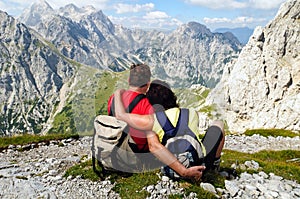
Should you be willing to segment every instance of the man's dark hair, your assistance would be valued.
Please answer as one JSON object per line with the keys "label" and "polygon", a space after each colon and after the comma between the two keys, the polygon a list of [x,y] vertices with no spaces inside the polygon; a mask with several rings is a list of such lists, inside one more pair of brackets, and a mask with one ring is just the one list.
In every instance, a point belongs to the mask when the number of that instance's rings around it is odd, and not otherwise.
{"label": "man's dark hair", "polygon": [[148,65],[144,64],[132,64],[130,68],[129,85],[131,86],[140,87],[144,87],[149,81],[150,83],[151,73],[150,68]]}
{"label": "man's dark hair", "polygon": [[150,85],[149,89],[146,95],[150,103],[154,106],[156,112],[157,111],[161,111],[176,107],[180,107],[179,106],[177,102],[177,98],[175,94],[171,89],[169,85],[165,82],[160,80],[153,80]]}

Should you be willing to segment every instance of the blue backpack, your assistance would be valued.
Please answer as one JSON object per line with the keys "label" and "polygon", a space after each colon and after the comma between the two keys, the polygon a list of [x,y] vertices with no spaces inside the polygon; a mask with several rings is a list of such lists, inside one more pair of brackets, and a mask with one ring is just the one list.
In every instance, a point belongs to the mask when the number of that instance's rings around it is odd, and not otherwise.
{"label": "blue backpack", "polygon": [[[157,112],[156,115],[158,121],[164,131],[164,135],[162,139],[162,143],[171,153],[175,155],[180,162],[187,168],[193,166],[197,165],[201,165],[203,160],[204,154],[203,155],[201,144],[198,139],[195,133],[188,127],[189,115],[189,110],[181,108],[177,124],[174,127],[172,124],[165,113],[166,112]],[[162,169],[162,173],[172,178],[179,178],[180,176],[169,167],[165,165]]]}

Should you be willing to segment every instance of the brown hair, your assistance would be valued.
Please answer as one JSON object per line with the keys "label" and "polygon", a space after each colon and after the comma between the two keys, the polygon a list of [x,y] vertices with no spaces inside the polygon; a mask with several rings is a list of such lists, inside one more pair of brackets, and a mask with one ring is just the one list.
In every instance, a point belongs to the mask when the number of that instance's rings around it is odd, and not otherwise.
{"label": "brown hair", "polygon": [[129,84],[130,86],[141,87],[145,86],[149,81],[150,83],[151,73],[150,68],[148,65],[144,64],[132,64],[130,68]]}
{"label": "brown hair", "polygon": [[165,82],[157,79],[158,80],[153,80],[150,85],[149,89],[146,95],[150,103],[154,106],[156,112],[157,111],[161,111],[176,107],[180,107],[179,106],[177,102],[177,98],[175,94],[171,89],[168,83]]}

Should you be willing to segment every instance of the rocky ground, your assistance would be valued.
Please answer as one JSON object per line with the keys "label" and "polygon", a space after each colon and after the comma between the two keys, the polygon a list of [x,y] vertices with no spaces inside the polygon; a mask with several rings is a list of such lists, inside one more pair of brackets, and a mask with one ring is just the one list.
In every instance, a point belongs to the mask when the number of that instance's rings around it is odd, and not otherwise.
{"label": "rocky ground", "polygon": [[[65,178],[63,176],[66,168],[84,159],[90,158],[91,137],[83,137],[78,140],[68,139],[60,141],[53,141],[48,144],[44,143],[21,146],[12,146],[0,153],[0,198],[59,198],[120,198],[118,194],[111,190],[114,185],[108,179],[100,182],[94,182],[80,178],[80,176],[76,176]],[[293,198],[300,198],[300,184],[289,180],[284,179],[271,173],[267,174],[262,171],[257,174],[242,173],[239,177],[225,181],[225,189],[216,188],[207,183],[201,183],[200,186],[214,193],[221,193],[223,198],[258,198],[263,199],[282,198],[286,199]],[[264,149],[281,150],[287,149],[300,150],[300,138],[266,137],[255,135],[253,136],[227,136],[225,148],[245,152],[253,153]],[[182,193],[182,190],[177,183],[164,176],[157,184],[142,188],[151,193],[150,198],[167,198],[171,194]],[[243,164],[247,167],[258,168],[259,166],[257,162],[249,160]],[[197,198],[196,193],[192,193],[185,198]],[[24,148],[23,153],[16,149]],[[229,175],[225,173],[220,173],[223,175]]]}

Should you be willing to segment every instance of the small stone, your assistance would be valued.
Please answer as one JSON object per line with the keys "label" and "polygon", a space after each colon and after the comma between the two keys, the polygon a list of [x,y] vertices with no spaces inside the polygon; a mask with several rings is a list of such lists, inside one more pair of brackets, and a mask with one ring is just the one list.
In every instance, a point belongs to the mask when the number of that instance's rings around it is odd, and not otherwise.
{"label": "small stone", "polygon": [[164,182],[165,182],[169,181],[169,177],[167,176],[162,176],[162,179],[160,179]]}
{"label": "small stone", "polygon": [[148,190],[146,191],[150,193],[154,190],[154,186],[153,185],[149,185],[146,190]]}
{"label": "small stone", "polygon": [[234,197],[237,193],[238,193],[239,189],[236,183],[231,181],[225,180],[225,186],[228,191],[230,194],[230,195]]}
{"label": "small stone", "polygon": [[200,187],[201,187],[205,190],[215,194],[217,193],[214,186],[212,184],[208,183],[200,183]]}

